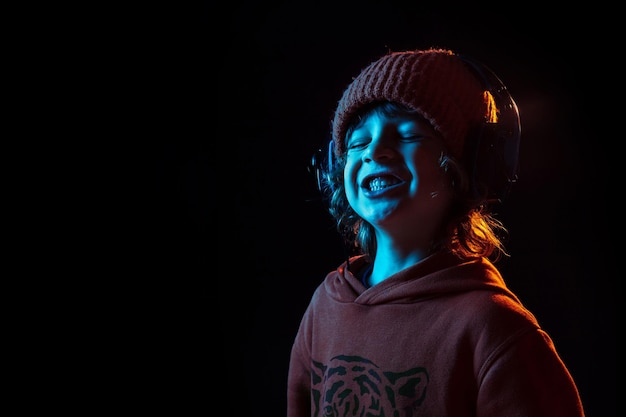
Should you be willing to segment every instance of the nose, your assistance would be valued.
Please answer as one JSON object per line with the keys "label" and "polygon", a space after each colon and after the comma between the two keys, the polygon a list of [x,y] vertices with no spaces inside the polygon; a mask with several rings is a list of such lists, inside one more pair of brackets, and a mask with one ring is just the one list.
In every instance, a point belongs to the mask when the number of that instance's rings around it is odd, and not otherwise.
{"label": "nose", "polygon": [[389,160],[393,158],[396,154],[396,150],[393,145],[395,141],[391,138],[388,133],[382,132],[371,140],[362,156],[365,162]]}

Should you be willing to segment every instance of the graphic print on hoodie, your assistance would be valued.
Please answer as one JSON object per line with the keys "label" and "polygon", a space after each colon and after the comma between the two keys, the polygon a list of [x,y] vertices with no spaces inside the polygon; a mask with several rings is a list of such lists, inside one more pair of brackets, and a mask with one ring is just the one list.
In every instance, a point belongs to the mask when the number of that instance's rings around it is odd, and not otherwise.
{"label": "graphic print on hoodie", "polygon": [[[420,367],[408,369],[401,372],[387,371],[381,369],[371,361],[359,356],[348,356],[341,355],[334,357],[327,365],[315,361],[312,371],[313,384],[312,389],[315,407],[313,416],[417,416],[416,410],[425,398],[428,384],[428,374],[426,370]],[[406,409],[399,414],[398,404],[408,404]]]}

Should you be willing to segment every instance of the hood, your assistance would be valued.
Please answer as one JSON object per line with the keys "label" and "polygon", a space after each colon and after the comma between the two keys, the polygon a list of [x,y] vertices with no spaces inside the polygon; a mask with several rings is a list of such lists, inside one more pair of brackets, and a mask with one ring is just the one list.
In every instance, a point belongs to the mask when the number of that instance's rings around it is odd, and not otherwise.
{"label": "hood", "polygon": [[360,271],[367,262],[365,256],[354,257],[349,260],[350,270],[347,262],[342,263],[338,268],[327,275],[324,282],[324,288],[328,295],[338,302],[353,303],[366,305],[415,303],[422,300],[451,295],[455,293],[479,290],[486,290],[506,295],[519,302],[518,298],[507,288],[501,275],[494,265],[487,258],[478,258],[470,260],[462,260],[449,253],[437,253],[426,258],[418,263],[391,276],[384,281],[368,289],[360,281],[351,271]]}

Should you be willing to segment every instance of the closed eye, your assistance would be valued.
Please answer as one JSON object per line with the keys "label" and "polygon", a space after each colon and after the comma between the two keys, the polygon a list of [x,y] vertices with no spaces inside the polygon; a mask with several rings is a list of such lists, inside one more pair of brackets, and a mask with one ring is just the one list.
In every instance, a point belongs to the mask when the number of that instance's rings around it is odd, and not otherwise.
{"label": "closed eye", "polygon": [[416,142],[421,141],[427,138],[428,137],[422,134],[410,134],[408,135],[402,135],[400,139],[400,141],[405,142]]}
{"label": "closed eye", "polygon": [[360,150],[365,148],[371,142],[371,138],[357,138],[355,139],[351,139],[347,145],[347,149],[350,150]]}

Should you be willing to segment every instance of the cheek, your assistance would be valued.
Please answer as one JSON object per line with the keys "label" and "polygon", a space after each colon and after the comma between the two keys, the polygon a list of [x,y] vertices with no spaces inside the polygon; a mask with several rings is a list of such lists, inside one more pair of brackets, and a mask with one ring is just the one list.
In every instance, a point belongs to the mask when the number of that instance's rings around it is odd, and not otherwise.
{"label": "cheek", "polygon": [[441,167],[439,154],[434,152],[423,152],[414,159],[414,165],[418,173],[419,177],[432,183],[442,184],[441,183],[447,176],[444,168]]}

